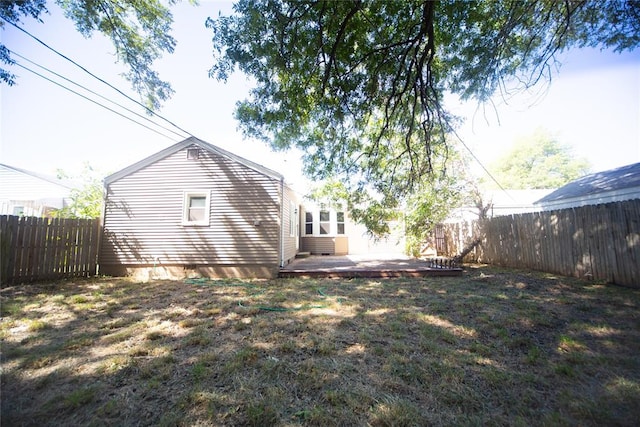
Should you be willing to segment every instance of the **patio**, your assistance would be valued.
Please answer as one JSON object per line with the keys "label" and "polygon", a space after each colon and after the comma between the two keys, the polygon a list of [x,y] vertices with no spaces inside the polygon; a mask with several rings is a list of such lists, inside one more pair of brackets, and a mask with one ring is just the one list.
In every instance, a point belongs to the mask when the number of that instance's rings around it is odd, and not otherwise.
{"label": "patio", "polygon": [[415,277],[438,276],[456,276],[462,274],[462,268],[451,265],[449,261],[443,258],[434,258],[427,260],[418,259],[399,254],[362,254],[360,255],[330,256],[320,256],[316,255],[296,259],[284,267],[280,269],[279,277],[314,277],[347,278],[365,277],[369,278],[388,277]]}

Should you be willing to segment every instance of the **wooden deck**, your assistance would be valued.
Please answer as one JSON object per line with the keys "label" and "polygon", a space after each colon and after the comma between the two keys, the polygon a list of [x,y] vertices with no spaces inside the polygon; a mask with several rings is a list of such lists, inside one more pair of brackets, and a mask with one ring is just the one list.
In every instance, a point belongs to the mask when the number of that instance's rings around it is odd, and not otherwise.
{"label": "wooden deck", "polygon": [[287,278],[296,277],[356,278],[360,277],[369,278],[412,277],[445,276],[457,276],[462,274],[462,268],[446,266],[442,263],[417,259],[395,254],[391,255],[384,255],[375,254],[369,255],[323,256],[312,256],[295,260],[280,270],[279,277]]}

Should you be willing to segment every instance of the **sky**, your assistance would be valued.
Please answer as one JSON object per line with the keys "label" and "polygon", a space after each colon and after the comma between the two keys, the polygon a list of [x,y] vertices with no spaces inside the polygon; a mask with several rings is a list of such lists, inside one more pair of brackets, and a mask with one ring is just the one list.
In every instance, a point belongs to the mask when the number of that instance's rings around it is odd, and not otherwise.
{"label": "sky", "polygon": [[[452,97],[445,99],[445,105],[466,121],[458,133],[485,168],[507,152],[517,139],[531,134],[538,128],[548,129],[562,143],[570,146],[576,156],[584,157],[591,163],[593,172],[640,162],[640,50],[624,54],[588,49],[572,51],[564,55],[562,66],[549,85],[507,101],[496,95],[492,105],[479,106],[474,103],[461,103]],[[104,175],[115,172],[183,139],[160,128],[170,139],[104,109],[23,69],[12,67],[13,73],[19,76],[16,86],[0,85],[0,163],[54,176],[59,168],[71,175],[78,175],[86,162]],[[170,82],[175,92],[171,99],[164,102],[159,114],[201,139],[284,174],[297,190],[304,193],[308,183],[301,175],[302,164],[299,151],[273,153],[263,142],[244,138],[233,116],[235,104],[246,97],[251,86],[250,80],[237,72],[225,83],[209,78],[208,71],[213,62],[212,32],[203,25],[207,17],[231,13],[232,2],[201,1],[197,8],[185,2],[172,7],[174,21],[172,34],[177,41],[175,52],[157,61],[155,68],[163,79]],[[30,33],[136,99],[129,83],[120,76],[126,69],[115,62],[114,49],[108,40],[98,33],[86,40],[76,31],[73,23],[65,18],[55,4],[49,4],[50,15],[43,16],[44,24],[24,18],[22,26]],[[6,24],[0,32],[0,40],[11,50],[144,115],[141,108],[119,95],[16,29]],[[83,91],[20,58],[14,57],[26,66],[79,91]],[[144,119],[122,112],[148,125]],[[115,109],[120,108],[99,100]]]}

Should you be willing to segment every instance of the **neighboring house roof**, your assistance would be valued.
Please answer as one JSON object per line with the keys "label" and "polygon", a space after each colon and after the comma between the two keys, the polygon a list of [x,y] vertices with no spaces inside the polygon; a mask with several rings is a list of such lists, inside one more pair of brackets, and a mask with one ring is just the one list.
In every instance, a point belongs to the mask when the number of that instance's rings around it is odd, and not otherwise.
{"label": "neighboring house roof", "polygon": [[174,153],[190,146],[195,145],[214,154],[224,157],[241,164],[262,174],[277,180],[284,180],[284,176],[277,172],[225,150],[221,148],[201,140],[195,137],[190,137],[148,157],[121,170],[105,178],[104,182],[107,185],[136,171],[156,162]]}
{"label": "neighboring house roof", "polygon": [[534,206],[535,201],[548,194],[554,191],[554,189],[509,189],[507,190],[491,190],[483,193],[483,202],[492,204],[492,209],[503,215],[507,215],[533,211],[540,209]]}
{"label": "neighboring house roof", "polygon": [[571,182],[535,202],[544,209],[558,209],[626,200],[640,198],[640,162],[625,166],[588,175]]}
{"label": "neighboring house roof", "polygon": [[21,212],[20,215],[33,216],[41,216],[51,209],[58,209],[63,208],[70,195],[71,191],[75,186],[69,181],[7,165],[0,163],[0,214],[16,214],[16,209]]}
{"label": "neighboring house roof", "polygon": [[[514,189],[506,190],[489,190],[481,192],[482,200],[485,205],[490,204],[491,206],[487,213],[487,217],[521,214],[540,210],[540,206],[535,206],[534,202],[540,198],[554,191],[554,189],[526,189],[522,190]],[[474,220],[478,218],[479,209],[475,206],[463,206],[453,210],[445,222],[454,222]]]}
{"label": "neighboring house roof", "polygon": [[72,189],[75,187],[73,182],[64,179],[60,179],[55,177],[30,171],[12,166],[0,163],[0,167],[10,171],[17,172],[28,176],[34,178],[45,181],[68,189]]}

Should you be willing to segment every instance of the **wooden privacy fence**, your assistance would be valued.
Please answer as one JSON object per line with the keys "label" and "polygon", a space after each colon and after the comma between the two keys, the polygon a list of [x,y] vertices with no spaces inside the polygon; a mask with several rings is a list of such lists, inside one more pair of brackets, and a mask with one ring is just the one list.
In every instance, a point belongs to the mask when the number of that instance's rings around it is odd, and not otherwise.
{"label": "wooden privacy fence", "polygon": [[478,261],[507,267],[526,268],[569,276],[598,280],[632,287],[640,288],[640,200],[634,200],[551,211],[502,216],[485,220],[477,227],[473,224],[444,224],[448,255],[452,256],[460,252],[466,243],[472,240],[472,234],[480,232],[483,238],[473,257]]}
{"label": "wooden privacy fence", "polygon": [[55,219],[31,217],[22,217],[2,215],[0,219],[0,283],[7,284],[73,277],[83,277],[96,275],[100,225],[98,219]]}

